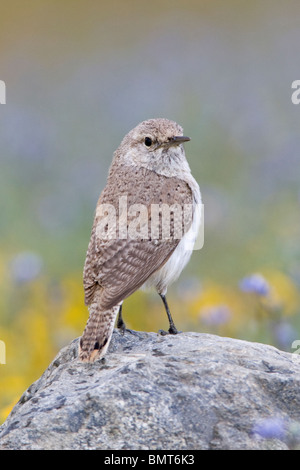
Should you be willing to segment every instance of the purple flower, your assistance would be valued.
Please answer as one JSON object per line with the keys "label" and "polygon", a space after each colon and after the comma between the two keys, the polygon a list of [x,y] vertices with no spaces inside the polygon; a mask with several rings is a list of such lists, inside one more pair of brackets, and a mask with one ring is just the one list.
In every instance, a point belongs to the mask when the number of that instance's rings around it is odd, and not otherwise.
{"label": "purple flower", "polygon": [[262,275],[256,273],[242,279],[239,284],[241,290],[245,292],[250,292],[255,293],[261,296],[265,296],[269,293],[270,289],[270,287],[268,283]]}
{"label": "purple flower", "polygon": [[212,326],[214,325],[216,326],[224,324],[230,319],[231,315],[230,309],[225,305],[217,305],[215,306],[207,307],[202,310],[201,315],[201,320],[202,320],[204,324]]}
{"label": "purple flower", "polygon": [[21,252],[12,259],[10,266],[11,274],[14,281],[18,284],[22,284],[33,280],[38,277],[42,270],[43,263],[41,258],[38,254],[31,252]]}
{"label": "purple flower", "polygon": [[262,420],[255,424],[253,428],[253,434],[257,437],[266,439],[270,439],[274,438],[282,440],[286,434],[286,423],[282,418],[278,417],[274,417],[272,418],[266,418]]}
{"label": "purple flower", "polygon": [[292,325],[285,321],[281,321],[281,322],[276,324],[273,328],[273,330],[274,336],[277,342],[279,347],[284,348],[288,348],[288,350],[290,350],[290,346],[294,340],[298,338],[297,332],[293,327]]}

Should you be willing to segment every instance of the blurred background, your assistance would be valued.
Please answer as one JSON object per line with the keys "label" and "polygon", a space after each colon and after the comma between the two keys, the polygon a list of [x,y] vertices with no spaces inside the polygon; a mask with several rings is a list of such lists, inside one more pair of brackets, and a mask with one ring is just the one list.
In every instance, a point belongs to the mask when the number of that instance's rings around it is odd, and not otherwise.
{"label": "blurred background", "polygon": [[[203,250],[193,252],[192,260],[179,279],[169,290],[168,300],[178,329],[212,333],[271,344],[293,353],[293,341],[300,338],[299,294],[300,276],[300,157],[300,107],[291,103],[292,82],[300,78],[300,3],[296,0],[283,2],[271,0],[246,2],[234,0],[193,1],[89,0],[1,0],[0,11],[0,79],[6,82],[6,104],[0,106],[0,339],[6,346],[6,364],[0,364],[0,419],[1,423],[25,389],[38,378],[60,349],[82,333],[88,316],[83,300],[82,272],[97,199],[104,186],[113,153],[126,133],[143,119],[165,117],[179,122],[192,141],[184,146],[193,174],[200,184],[205,210],[205,240]],[[159,296],[137,292],[124,302],[124,318],[128,327],[139,330],[154,331],[167,327],[167,319]]]}

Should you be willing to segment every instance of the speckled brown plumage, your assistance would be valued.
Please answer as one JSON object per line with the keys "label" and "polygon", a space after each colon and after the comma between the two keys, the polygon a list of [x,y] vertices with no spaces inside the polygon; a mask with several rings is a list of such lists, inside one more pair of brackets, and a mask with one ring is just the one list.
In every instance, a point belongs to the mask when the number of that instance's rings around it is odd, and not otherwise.
{"label": "speckled brown plumage", "polygon": [[[143,161],[143,151],[141,151],[141,161],[136,160],[135,145],[139,145],[138,137],[130,136],[129,132],[115,154],[106,185],[99,198],[84,268],[84,282],[85,302],[89,308],[90,316],[81,339],[80,352],[80,359],[91,361],[105,353],[111,336],[116,316],[122,301],[140,287],[165,265],[180,242],[176,235],[180,229],[186,232],[192,225],[192,212],[185,219],[176,217],[171,211],[170,224],[170,237],[165,239],[162,232],[161,219],[158,229],[159,238],[153,238],[151,230],[151,210],[153,203],[161,208],[166,205],[182,208],[182,214],[186,205],[194,206],[195,200],[193,187],[183,171],[171,171],[173,162],[169,163],[170,167],[170,177],[166,169],[172,155],[166,146],[165,159],[161,151],[162,168],[159,168],[157,155],[151,160],[152,155],[147,159],[149,151]],[[124,211],[120,212],[120,200],[123,196],[126,200],[127,209],[136,204],[142,204],[147,214],[147,237],[132,238],[123,236],[119,229],[119,221],[124,215]],[[109,240],[99,236],[99,229],[104,216],[100,210],[106,203],[114,207],[116,216],[116,236]],[[156,123],[163,127],[163,136],[168,135],[177,135],[181,128],[171,121],[161,120],[151,120],[151,125],[141,132],[142,138],[157,129]],[[127,221],[126,230],[136,218],[136,212],[126,214]],[[157,289],[166,290],[162,280],[156,284]],[[159,132],[157,139],[161,138]]]}

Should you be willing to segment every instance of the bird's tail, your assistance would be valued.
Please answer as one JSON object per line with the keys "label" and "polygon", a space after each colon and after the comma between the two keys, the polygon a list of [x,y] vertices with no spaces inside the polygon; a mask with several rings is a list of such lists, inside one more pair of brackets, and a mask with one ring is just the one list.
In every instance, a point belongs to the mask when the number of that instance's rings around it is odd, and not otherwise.
{"label": "bird's tail", "polygon": [[83,333],[80,339],[79,352],[79,360],[82,362],[93,362],[103,356],[106,352],[110,342],[116,317],[119,310],[119,304],[110,309],[102,311],[100,307],[100,289],[95,292],[93,300],[89,306],[89,318]]}

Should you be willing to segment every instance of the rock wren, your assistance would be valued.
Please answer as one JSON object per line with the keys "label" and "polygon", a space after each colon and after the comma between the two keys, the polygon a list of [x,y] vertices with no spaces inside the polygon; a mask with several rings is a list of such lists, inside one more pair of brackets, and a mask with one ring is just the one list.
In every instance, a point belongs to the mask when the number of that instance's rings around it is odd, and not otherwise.
{"label": "rock wren", "polygon": [[[116,318],[119,312],[117,326],[124,331],[125,327],[122,317],[122,301],[141,287],[155,287],[163,301],[169,321],[169,334],[176,334],[177,330],[172,319],[166,299],[167,286],[177,279],[190,258],[201,220],[201,197],[199,187],[191,173],[182,144],[191,139],[184,136],[182,127],[170,120],[159,118],[144,121],[127,134],[116,151],[110,168],[107,183],[99,198],[84,268],[84,280],[85,302],[89,309],[89,318],[80,340],[79,353],[79,361],[92,362],[105,354],[111,338]],[[166,224],[162,214],[166,207],[170,209]],[[164,230],[167,223],[170,232],[164,237]],[[189,206],[190,211],[175,211]]]}

